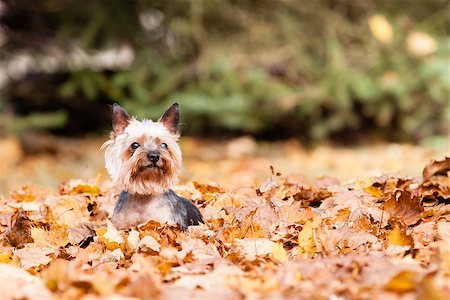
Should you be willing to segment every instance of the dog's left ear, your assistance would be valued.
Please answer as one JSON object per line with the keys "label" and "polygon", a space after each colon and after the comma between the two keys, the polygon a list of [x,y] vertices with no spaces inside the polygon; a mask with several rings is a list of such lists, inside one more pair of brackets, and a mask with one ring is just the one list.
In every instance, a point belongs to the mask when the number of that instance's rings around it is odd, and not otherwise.
{"label": "dog's left ear", "polygon": [[158,121],[162,123],[172,134],[174,134],[178,133],[179,115],[180,115],[179,111],[179,107],[178,103],[174,103],[169,107]]}

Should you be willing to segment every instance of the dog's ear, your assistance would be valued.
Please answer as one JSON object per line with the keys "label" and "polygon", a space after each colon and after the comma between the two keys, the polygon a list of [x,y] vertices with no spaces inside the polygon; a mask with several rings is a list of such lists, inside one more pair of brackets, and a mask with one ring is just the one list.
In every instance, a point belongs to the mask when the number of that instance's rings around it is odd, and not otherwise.
{"label": "dog's ear", "polygon": [[128,125],[131,119],[129,115],[119,104],[115,103],[114,103],[112,107],[112,126],[113,132],[115,135],[123,133],[123,132]]}
{"label": "dog's ear", "polygon": [[178,127],[180,115],[179,111],[179,107],[178,103],[174,103],[169,107],[158,121],[162,123],[172,134],[177,134],[178,132]]}

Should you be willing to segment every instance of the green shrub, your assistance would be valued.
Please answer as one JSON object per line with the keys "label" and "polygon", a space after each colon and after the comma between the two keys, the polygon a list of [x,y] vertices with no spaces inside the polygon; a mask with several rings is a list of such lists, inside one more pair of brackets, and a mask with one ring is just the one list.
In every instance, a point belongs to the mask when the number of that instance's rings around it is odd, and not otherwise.
{"label": "green shrub", "polygon": [[[29,6],[29,1],[19,0],[12,3],[4,20],[12,30],[4,51],[14,54],[21,49],[30,50],[35,58],[48,55],[51,48],[65,49],[70,53],[75,45],[91,55],[126,43],[134,52],[134,62],[128,67],[98,68],[88,64],[80,67],[67,62],[48,73],[36,66],[41,81],[53,83],[53,93],[46,101],[84,102],[119,102],[138,117],[155,117],[173,101],[180,102],[183,112],[184,132],[194,134],[243,133],[266,137],[296,136],[314,140],[333,137],[380,137],[413,141],[439,134],[446,134],[450,120],[449,97],[450,76],[448,67],[450,51],[448,1],[377,1],[377,6],[365,1],[228,1],[214,0],[180,1],[90,1],[84,5],[74,2],[41,1]],[[415,55],[406,45],[411,33],[421,31],[437,43],[437,50],[427,55]],[[392,42],[384,43],[371,34],[368,23],[370,18],[377,14],[384,15],[394,30]],[[16,80],[6,88],[6,98],[11,104],[18,96],[18,88],[24,80]],[[33,39],[25,41],[15,38],[17,32],[45,38],[46,44],[34,49]],[[33,103],[33,92],[41,87],[37,85],[19,97]],[[28,17],[26,24],[18,23]]]}

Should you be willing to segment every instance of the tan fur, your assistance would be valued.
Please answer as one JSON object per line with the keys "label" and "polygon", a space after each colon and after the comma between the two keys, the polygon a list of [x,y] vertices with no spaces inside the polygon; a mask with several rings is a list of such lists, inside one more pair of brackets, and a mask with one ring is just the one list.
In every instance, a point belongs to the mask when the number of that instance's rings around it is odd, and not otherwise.
{"label": "tan fur", "polygon": [[[182,160],[181,151],[177,143],[179,135],[166,128],[162,122],[154,122],[150,120],[145,120],[139,121],[132,117],[127,127],[121,133],[111,133],[110,139],[101,146],[105,151],[105,159],[106,167],[114,182],[118,184],[122,189],[132,194],[149,195],[157,195],[166,191],[176,184],[178,176],[181,170],[181,162]],[[150,167],[151,163],[147,157],[148,151],[159,151],[160,158],[155,167]],[[140,147],[135,150],[130,147],[134,142],[139,143]],[[161,147],[161,143],[166,143],[168,147],[165,149]]]}

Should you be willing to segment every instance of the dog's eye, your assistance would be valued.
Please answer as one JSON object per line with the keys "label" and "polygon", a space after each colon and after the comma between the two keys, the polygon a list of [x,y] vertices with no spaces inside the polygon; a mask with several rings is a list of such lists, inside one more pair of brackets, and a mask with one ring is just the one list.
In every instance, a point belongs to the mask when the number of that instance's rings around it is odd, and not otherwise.
{"label": "dog's eye", "polygon": [[169,148],[168,147],[166,143],[161,143],[160,146],[161,148],[165,149]]}
{"label": "dog's eye", "polygon": [[139,143],[135,142],[131,144],[131,148],[134,150],[135,150],[140,147]]}

